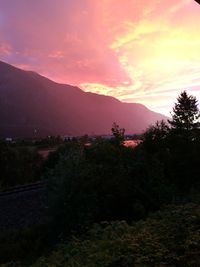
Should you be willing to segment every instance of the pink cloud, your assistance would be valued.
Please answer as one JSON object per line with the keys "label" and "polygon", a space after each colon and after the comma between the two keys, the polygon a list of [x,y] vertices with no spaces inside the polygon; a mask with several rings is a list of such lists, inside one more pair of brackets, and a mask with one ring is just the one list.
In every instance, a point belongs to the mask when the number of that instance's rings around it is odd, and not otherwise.
{"label": "pink cloud", "polygon": [[159,0],[132,0],[103,0],[99,1],[87,0],[78,0],[68,1],[62,0],[52,1],[46,0],[40,1],[26,0],[10,1],[0,0],[1,4],[0,17],[1,42],[0,49],[1,58],[9,63],[28,69],[29,68],[57,81],[81,86],[84,90],[88,90],[100,93],[109,94],[125,101],[140,102],[157,111],[166,109],[167,103],[174,103],[174,96],[178,94],[181,88],[196,88],[195,93],[199,94],[200,80],[198,76],[200,69],[199,44],[200,46],[199,27],[200,19],[199,15],[200,6],[190,0],[171,0],[167,1]]}
{"label": "pink cloud", "polygon": [[12,51],[12,48],[10,44],[6,43],[0,43],[0,55],[4,55],[8,56],[11,55]]}

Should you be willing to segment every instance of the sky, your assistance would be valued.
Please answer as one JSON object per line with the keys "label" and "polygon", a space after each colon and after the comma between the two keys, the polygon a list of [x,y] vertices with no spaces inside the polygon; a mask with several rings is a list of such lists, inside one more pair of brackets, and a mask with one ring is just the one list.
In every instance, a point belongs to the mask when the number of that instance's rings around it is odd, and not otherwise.
{"label": "sky", "polygon": [[75,85],[87,91],[113,96],[124,102],[133,102],[142,103],[152,110],[168,115],[181,91],[186,90],[200,101],[200,6],[193,0],[51,0],[0,0],[0,60],[4,61],[26,70],[33,70],[57,82]]}

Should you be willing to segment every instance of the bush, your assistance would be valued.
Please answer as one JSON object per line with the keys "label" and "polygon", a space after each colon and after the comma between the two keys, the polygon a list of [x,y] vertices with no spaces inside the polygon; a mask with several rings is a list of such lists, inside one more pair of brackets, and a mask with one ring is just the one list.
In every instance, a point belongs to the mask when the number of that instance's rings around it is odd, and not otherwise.
{"label": "bush", "polygon": [[26,147],[16,146],[12,146],[8,144],[4,143],[0,143],[0,168],[1,172],[0,185],[2,189],[8,188],[14,186],[29,183],[36,181],[40,179],[42,162],[42,159],[35,149]]}
{"label": "bush", "polygon": [[95,225],[84,238],[76,238],[67,244],[63,244],[48,257],[39,259],[32,267],[58,266],[69,267],[113,267],[111,266],[128,267],[134,266],[141,267],[159,267],[163,266],[174,267],[182,267],[184,266],[191,267],[200,265],[200,210],[199,205],[193,204],[186,204],[188,205],[169,206],[163,210],[153,215],[145,221],[141,221],[130,225],[123,221],[107,222]]}
{"label": "bush", "polygon": [[37,227],[20,230],[17,230],[9,232],[1,232],[0,237],[0,266],[4,263],[13,261],[13,265],[7,265],[10,266],[18,266],[17,263],[18,262],[20,267],[20,262],[26,262],[31,263],[32,260],[37,258],[43,254],[49,247],[48,232],[46,226],[47,225],[37,226]]}

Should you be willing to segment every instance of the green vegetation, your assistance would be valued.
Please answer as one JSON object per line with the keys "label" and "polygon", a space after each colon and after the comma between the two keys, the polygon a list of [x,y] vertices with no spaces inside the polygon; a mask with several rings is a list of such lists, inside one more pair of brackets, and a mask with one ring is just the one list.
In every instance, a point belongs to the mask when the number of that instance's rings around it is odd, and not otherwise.
{"label": "green vegetation", "polygon": [[181,131],[182,134],[184,130],[185,131],[188,132],[192,132],[195,130],[199,128],[199,124],[198,120],[200,115],[199,113],[197,99],[193,96],[192,95],[188,96],[186,91],[183,91],[178,98],[174,108],[173,107],[172,120],[167,121],[170,123],[172,130]]}
{"label": "green vegetation", "polygon": [[42,159],[35,149],[33,147],[19,146],[15,145],[11,145],[5,142],[0,142],[0,168],[1,172],[0,181],[0,189],[6,189],[13,186],[29,183],[40,180],[42,161]]}
{"label": "green vegetation", "polygon": [[172,195],[173,190],[164,176],[163,167],[156,157],[150,157],[141,149],[135,150],[122,146],[116,146],[116,142],[108,142],[104,141],[87,147],[80,144],[76,144],[66,148],[64,154],[61,154],[58,162],[53,169],[49,170],[46,175],[49,182],[49,206],[51,214],[54,218],[55,228],[61,233],[69,234],[72,231],[81,231],[95,222],[99,222],[103,220],[119,220],[124,219],[128,221],[139,219],[147,216],[149,212],[157,210],[161,204],[168,203]]}
{"label": "green vegetation", "polygon": [[[48,231],[47,233],[46,225],[41,225],[33,228],[29,228],[18,230],[6,232],[0,232],[0,267],[2,263],[10,262],[7,266],[19,266],[14,264],[18,262],[23,262],[23,264],[28,265],[38,257],[45,253],[49,246]],[[18,265],[21,266],[21,264]]]}
{"label": "green vegetation", "polygon": [[111,130],[114,137],[113,140],[116,145],[122,145],[124,140],[125,140],[125,135],[124,137],[125,131],[125,129],[124,128],[120,128],[119,125],[118,125],[115,123],[113,123],[113,126]]}
{"label": "green vegetation", "polygon": [[0,190],[4,190],[14,186],[28,184],[39,181],[42,177],[46,166],[44,159],[40,153],[42,149],[51,150],[51,148],[55,148],[55,150],[65,143],[60,137],[49,136],[43,139],[30,140],[32,139],[11,141],[0,140],[0,168],[1,172],[0,181]]}
{"label": "green vegetation", "polygon": [[[84,267],[112,267],[116,266],[123,267],[135,266],[140,267],[187,267],[200,266],[200,185],[199,176],[200,154],[200,131],[198,119],[199,115],[196,98],[183,92],[178,98],[173,111],[172,119],[168,124],[164,121],[158,122],[147,129],[143,135],[143,142],[133,149],[122,145],[124,138],[124,130],[114,123],[112,128],[113,140],[96,139],[89,145],[85,145],[87,138],[76,141],[68,141],[56,151],[50,154],[47,160],[42,166],[42,177],[48,181],[48,198],[49,214],[52,219],[44,231],[44,240],[49,240],[49,244],[42,241],[37,244],[44,248],[41,252],[34,250],[38,234],[32,241],[34,254],[26,257],[25,249],[21,242],[13,241],[5,243],[4,250],[9,251],[7,247],[13,244],[16,254],[11,258],[15,262],[5,266],[26,266],[39,267],[43,266]],[[25,239],[24,243],[29,242],[29,235]],[[21,253],[15,248],[18,243]],[[16,257],[17,253],[22,256]]]}
{"label": "green vegetation", "polygon": [[[15,260],[2,266],[3,267],[24,267],[28,266],[35,267],[45,267],[49,266],[58,267],[110,267],[114,266],[125,267],[130,267],[134,266],[139,267],[191,267],[200,265],[200,204],[189,203],[182,205],[171,205],[152,215],[150,215],[148,219],[129,224],[125,221],[103,222],[96,224],[82,236],[76,237],[72,237],[71,240],[66,241],[59,245],[52,251],[43,251],[41,245],[42,236],[36,235],[35,240],[29,232],[25,234],[17,241],[15,237],[16,246],[18,244],[17,248],[12,245],[13,237],[7,244],[2,243],[3,252],[5,249],[5,245],[9,245],[9,252],[11,258],[16,251]],[[28,256],[23,264],[19,259],[21,255]],[[34,260],[35,255],[41,255],[40,249],[44,254],[38,260]],[[26,255],[27,251],[27,246],[30,246],[28,255]],[[23,239],[28,237],[28,241]]]}
{"label": "green vegetation", "polygon": [[61,245],[53,252],[49,256],[40,258],[32,267],[41,267],[52,266],[57,267],[61,266],[66,267],[110,267],[114,266],[125,267],[135,266],[140,267],[162,267],[166,266],[171,267],[196,266],[200,266],[200,206],[195,204],[185,204],[187,205],[169,206],[162,211],[155,214],[145,221],[141,221],[132,224],[128,224],[124,221],[106,222],[94,225],[92,229],[82,238],[75,238],[70,242]]}

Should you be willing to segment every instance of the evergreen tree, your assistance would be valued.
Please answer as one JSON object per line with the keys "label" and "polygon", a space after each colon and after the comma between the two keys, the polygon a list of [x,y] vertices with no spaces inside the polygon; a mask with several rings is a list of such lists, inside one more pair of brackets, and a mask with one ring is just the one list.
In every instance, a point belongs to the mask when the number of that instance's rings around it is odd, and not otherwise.
{"label": "evergreen tree", "polygon": [[188,132],[199,128],[199,124],[198,120],[200,115],[199,113],[198,104],[197,98],[191,95],[189,96],[186,91],[183,91],[177,99],[177,104],[176,102],[173,111],[172,116],[172,120],[168,120],[172,130],[176,130],[180,132],[184,131]]}
{"label": "evergreen tree", "polygon": [[167,174],[175,185],[179,192],[184,194],[188,193],[191,188],[195,186],[199,183],[199,151],[198,147],[200,146],[199,137],[200,126],[199,121],[199,114],[198,103],[197,98],[191,95],[188,95],[186,91],[183,91],[178,97],[173,109],[172,120],[168,121],[171,127],[169,134],[168,141],[170,154],[169,165],[167,169],[171,171]]}

